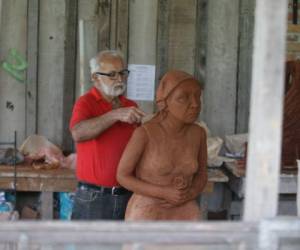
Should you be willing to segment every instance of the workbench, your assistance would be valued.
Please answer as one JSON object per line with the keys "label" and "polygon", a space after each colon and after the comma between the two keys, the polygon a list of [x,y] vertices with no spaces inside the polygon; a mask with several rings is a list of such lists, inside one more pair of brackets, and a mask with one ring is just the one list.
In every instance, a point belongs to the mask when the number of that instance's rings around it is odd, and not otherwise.
{"label": "workbench", "polygon": [[[31,167],[32,166],[17,165],[16,184],[16,191],[35,192],[41,192],[41,219],[53,219],[53,192],[74,192],[76,189],[77,182],[74,170],[62,168],[47,170],[43,169],[37,170]],[[218,182],[227,182],[228,178],[220,169],[208,169],[208,182],[201,197],[200,205],[203,211],[204,217],[207,217],[207,199],[214,188],[214,184]],[[14,190],[14,167],[12,166],[0,165],[0,190]]]}
{"label": "workbench", "polygon": [[[30,166],[18,165],[17,164],[16,184],[16,191],[35,192],[41,192],[41,219],[53,219],[53,192],[74,192],[76,188],[77,183],[74,171],[69,169],[63,168],[53,169],[47,170],[43,169],[37,170]],[[14,190],[14,167],[10,166],[0,165],[0,189],[7,190]]]}
{"label": "workbench", "polygon": [[[241,215],[243,207],[243,201],[245,194],[246,170],[238,167],[236,162],[226,162],[224,165],[228,171],[227,175],[229,178],[228,184],[230,189],[236,196],[238,201],[231,201],[231,213],[237,215]],[[279,195],[297,195],[297,170],[291,170],[284,170],[280,175]],[[282,202],[283,203],[279,203],[279,214],[281,206],[283,215],[287,209],[286,205]],[[291,209],[292,213],[296,213],[296,209]],[[291,202],[288,203],[288,205],[291,206]]]}

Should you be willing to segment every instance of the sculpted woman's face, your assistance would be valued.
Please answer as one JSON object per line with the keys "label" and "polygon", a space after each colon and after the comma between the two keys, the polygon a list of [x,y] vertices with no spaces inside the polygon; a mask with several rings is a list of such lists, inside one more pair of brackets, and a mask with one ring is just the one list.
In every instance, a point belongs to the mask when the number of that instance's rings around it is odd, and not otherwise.
{"label": "sculpted woman's face", "polygon": [[196,121],[198,116],[201,109],[201,103],[200,99],[201,95],[201,89],[197,81],[190,79],[184,81],[177,86],[166,100],[168,113],[180,121],[186,123],[192,123]]}

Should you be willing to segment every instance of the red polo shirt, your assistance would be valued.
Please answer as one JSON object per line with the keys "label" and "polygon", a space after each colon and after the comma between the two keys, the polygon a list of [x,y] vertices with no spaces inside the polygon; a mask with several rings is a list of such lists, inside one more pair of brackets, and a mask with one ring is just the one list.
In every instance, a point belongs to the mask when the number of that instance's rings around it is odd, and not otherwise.
{"label": "red polo shirt", "polygon": [[[117,167],[123,151],[129,140],[136,126],[128,123],[121,122],[117,122],[107,129],[94,139],[89,140],[77,143],[76,145],[77,149],[77,159],[76,174],[79,181],[87,182],[87,183],[110,187],[118,185],[116,178]],[[99,91],[94,86],[89,92],[79,98],[75,104],[70,123],[70,128],[81,121],[96,117],[106,113],[112,110],[112,105],[104,99]],[[122,96],[119,97],[122,107],[138,106],[136,103]]]}

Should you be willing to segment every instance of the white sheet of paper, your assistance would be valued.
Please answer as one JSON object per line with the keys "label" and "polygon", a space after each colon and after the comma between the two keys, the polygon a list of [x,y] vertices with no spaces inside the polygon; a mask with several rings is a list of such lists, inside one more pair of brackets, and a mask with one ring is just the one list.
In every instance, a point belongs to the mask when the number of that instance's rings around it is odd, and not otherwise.
{"label": "white sheet of paper", "polygon": [[154,99],[155,81],[155,65],[130,64],[129,63],[128,68],[130,72],[127,83],[127,97],[130,99],[144,101],[153,101]]}

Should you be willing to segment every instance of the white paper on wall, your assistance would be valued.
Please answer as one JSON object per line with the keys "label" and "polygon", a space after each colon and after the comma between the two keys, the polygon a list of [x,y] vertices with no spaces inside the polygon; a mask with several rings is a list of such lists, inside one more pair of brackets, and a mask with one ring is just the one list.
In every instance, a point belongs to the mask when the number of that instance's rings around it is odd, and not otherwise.
{"label": "white paper on wall", "polygon": [[128,68],[130,72],[127,83],[127,97],[130,99],[144,101],[153,101],[154,99],[155,83],[155,65],[130,64],[129,63]]}

